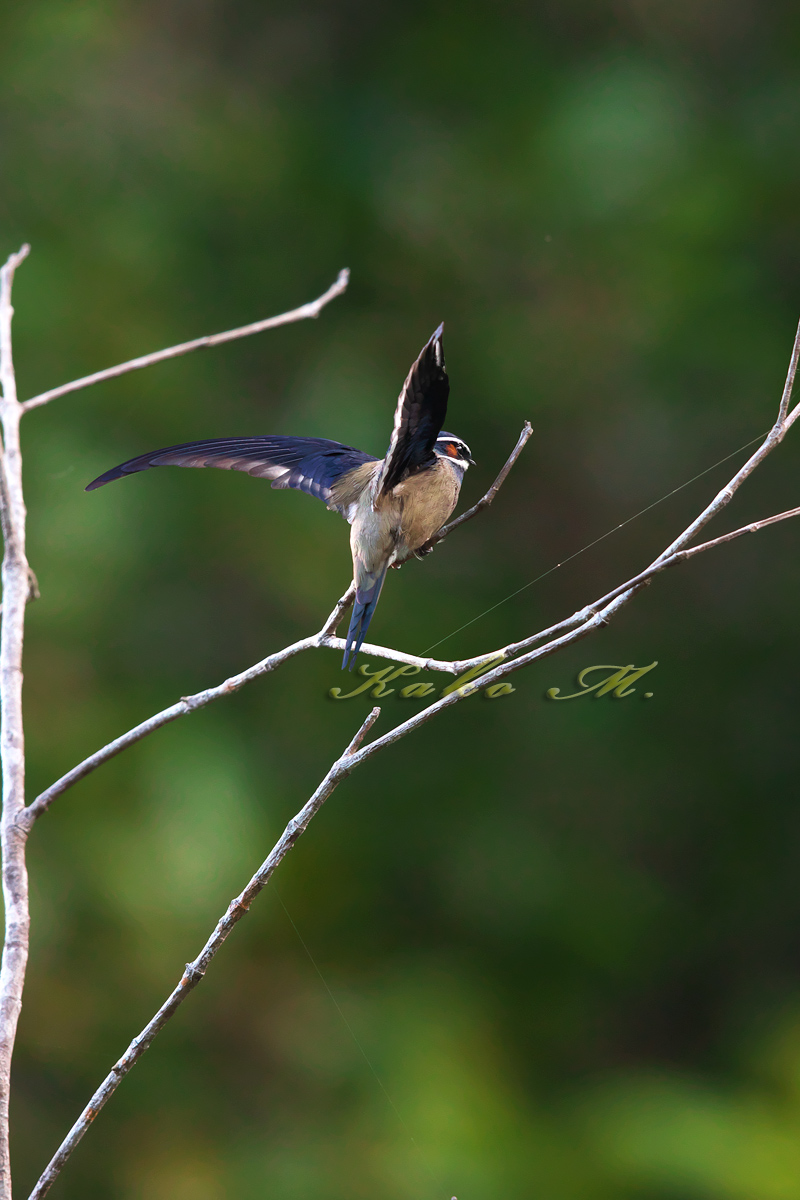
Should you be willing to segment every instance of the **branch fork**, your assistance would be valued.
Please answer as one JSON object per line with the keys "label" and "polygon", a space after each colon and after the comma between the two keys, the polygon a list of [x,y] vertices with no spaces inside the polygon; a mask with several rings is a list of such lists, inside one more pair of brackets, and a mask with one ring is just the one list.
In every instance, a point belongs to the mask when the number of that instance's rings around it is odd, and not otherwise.
{"label": "branch fork", "polygon": [[[335,634],[354,597],[351,584],[318,632],[276,652],[217,685],[180,700],[131,729],[79,763],[26,806],[24,796],[24,744],[22,718],[22,654],[25,608],[39,592],[25,555],[25,511],[18,427],[22,414],[78,390],[178,356],[300,320],[314,318],[348,286],[347,270],[319,298],[292,311],[233,330],[179,344],[55,387],[20,404],[16,392],[11,343],[11,292],[15,271],[30,249],[25,245],[0,268],[0,424],[0,523],[4,537],[2,620],[0,626],[0,764],[2,768],[3,804],[0,832],[6,924],[0,978],[0,1200],[11,1200],[8,1123],[11,1060],[27,959],[29,919],[25,851],[27,837],[36,820],[68,789],[120,752],[170,722],[226,696],[306,650],[343,649],[344,641]],[[443,710],[603,627],[661,572],[727,542],[800,515],[800,506],[751,523],[703,543],[689,546],[706,524],[727,505],[742,484],[781,441],[800,414],[800,406],[789,408],[800,354],[800,331],[798,327],[775,423],[758,449],[685,530],[645,569],[564,620],[518,641],[456,663],[412,655],[379,645],[364,645],[364,654],[418,668],[457,675],[485,666],[484,673],[449,691],[392,730],[364,744],[381,711],[375,707],[310,798],[286,826],[281,837],[240,894],[232,900],[197,958],[187,965],[169,997],[110,1070],[37,1182],[29,1200],[44,1198],[97,1114],[190,992],[201,982],[212,959],[335,788],[367,759],[400,740]],[[493,484],[477,504],[444,527],[421,548],[424,553],[491,504],[532,434],[527,421],[513,450]]]}

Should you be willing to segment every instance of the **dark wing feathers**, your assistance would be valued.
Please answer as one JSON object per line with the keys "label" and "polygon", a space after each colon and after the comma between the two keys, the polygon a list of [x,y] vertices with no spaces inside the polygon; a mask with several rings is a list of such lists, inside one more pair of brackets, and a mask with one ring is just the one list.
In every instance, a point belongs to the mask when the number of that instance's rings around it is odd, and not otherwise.
{"label": "dark wing feathers", "polygon": [[183,444],[154,451],[134,458],[106,472],[90,483],[85,490],[90,491],[119,478],[157,466],[210,467],[242,471],[254,476],[271,480],[273,488],[295,488],[328,502],[332,485],[342,476],[366,462],[377,461],[375,457],[329,439],[272,436],[223,438]]}
{"label": "dark wing feathers", "polygon": [[[378,461],[375,457],[329,439],[272,436],[211,439],[168,447],[136,457],[104,473],[86,487],[88,492],[122,477],[158,466],[209,467],[241,471],[253,476],[271,480],[274,488],[294,488],[329,502],[333,483],[364,463]],[[389,449],[380,474],[378,489],[384,494],[407,476],[434,459],[434,447],[446,414],[449,384],[445,368],[441,324],[412,366],[399,397]]]}
{"label": "dark wing feathers", "polygon": [[379,481],[379,491],[384,494],[409,474],[435,459],[433,449],[446,415],[449,390],[449,382],[445,367],[442,340],[443,325],[440,325],[412,366],[399,397],[391,440]]}

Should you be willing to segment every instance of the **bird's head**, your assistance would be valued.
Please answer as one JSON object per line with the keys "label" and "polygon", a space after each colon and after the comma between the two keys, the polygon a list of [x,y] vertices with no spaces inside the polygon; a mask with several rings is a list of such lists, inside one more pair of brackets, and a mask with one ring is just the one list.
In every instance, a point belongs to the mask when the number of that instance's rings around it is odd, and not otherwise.
{"label": "bird's head", "polygon": [[475,461],[471,455],[470,449],[464,441],[456,435],[441,431],[435,444],[435,453],[439,456],[448,460],[465,471],[471,465],[475,465]]}

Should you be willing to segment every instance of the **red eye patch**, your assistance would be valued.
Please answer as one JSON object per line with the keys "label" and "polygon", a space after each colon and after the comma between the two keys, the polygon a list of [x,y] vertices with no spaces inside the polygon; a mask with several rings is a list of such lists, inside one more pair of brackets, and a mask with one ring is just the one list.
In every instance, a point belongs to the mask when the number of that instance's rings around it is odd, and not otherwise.
{"label": "red eye patch", "polygon": [[452,443],[448,443],[446,446],[446,453],[450,456],[455,458],[459,457],[459,452],[456,446]]}

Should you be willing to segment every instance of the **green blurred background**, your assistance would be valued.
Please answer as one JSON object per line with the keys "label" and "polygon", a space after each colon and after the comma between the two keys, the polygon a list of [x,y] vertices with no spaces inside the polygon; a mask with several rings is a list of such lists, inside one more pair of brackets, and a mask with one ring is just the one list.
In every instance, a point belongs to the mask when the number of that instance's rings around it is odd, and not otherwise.
{"label": "green blurred background", "polygon": [[[347,527],[321,505],[232,473],[163,470],[87,496],[82,487],[105,468],[152,447],[211,436],[268,432],[329,436],[383,454],[398,388],[421,345],[444,318],[453,429],[467,439],[479,464],[466,478],[465,503],[481,495],[529,417],[536,434],[490,513],[388,581],[370,636],[416,653],[477,654],[560,618],[642,567],[722,485],[744,453],[649,508],[770,426],[800,309],[800,15],[795,5],[744,0],[548,0],[538,3],[29,0],[2,11],[2,255],[28,239],[34,250],[16,280],[16,353],[21,397],[151,349],[267,316],[317,296],[347,264],[352,287],[318,319],[90,388],[29,415],[23,424],[31,555],[43,596],[29,611],[26,680],[30,796],[131,723],[316,629],[349,579]],[[461,705],[371,762],[341,786],[186,1004],[90,1131],[52,1195],[130,1200],[448,1200],[787,1200],[800,1196],[800,826],[797,739],[800,577],[797,524],[787,523],[662,577],[602,634],[516,677],[513,696]],[[13,1150],[19,1195],[32,1183],[99,1080],[164,998],[227,904],[354,732],[371,701],[330,702],[340,656],[320,651],[155,735],[63,797],[31,836],[33,947],[14,1075]],[[800,503],[800,430],[794,430],[713,531]],[[660,662],[631,698],[550,703],[544,693],[592,663],[641,664]],[[503,599],[644,508],[644,515],[496,608]],[[379,732],[415,709],[394,695],[385,701]]]}

